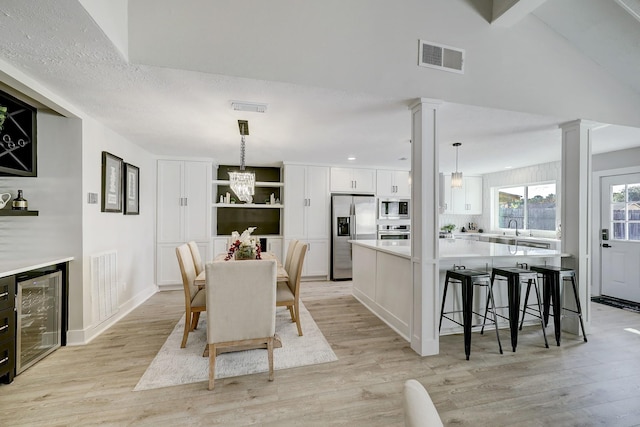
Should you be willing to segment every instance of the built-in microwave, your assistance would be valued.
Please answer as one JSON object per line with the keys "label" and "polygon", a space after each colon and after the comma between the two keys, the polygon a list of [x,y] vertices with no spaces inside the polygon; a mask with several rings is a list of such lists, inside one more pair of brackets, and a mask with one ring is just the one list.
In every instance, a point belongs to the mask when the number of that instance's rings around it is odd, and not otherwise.
{"label": "built-in microwave", "polygon": [[410,219],[410,199],[379,199],[379,212],[378,219]]}

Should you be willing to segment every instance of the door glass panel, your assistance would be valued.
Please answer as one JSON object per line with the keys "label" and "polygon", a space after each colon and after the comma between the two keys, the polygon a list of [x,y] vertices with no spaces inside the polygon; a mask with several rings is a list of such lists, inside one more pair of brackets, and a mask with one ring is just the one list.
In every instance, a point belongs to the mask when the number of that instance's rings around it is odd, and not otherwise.
{"label": "door glass panel", "polygon": [[630,222],[628,226],[629,234],[629,240],[640,241],[640,223],[634,223]]}
{"label": "door glass panel", "polygon": [[611,187],[611,196],[612,194],[611,202],[624,202],[626,201],[625,196],[625,185],[614,185],[612,186]]}
{"label": "door glass panel", "polygon": [[616,221],[623,221],[626,219],[625,212],[625,205],[623,204],[615,204],[613,205],[612,206],[612,220]]}
{"label": "door glass panel", "polygon": [[633,220],[640,220],[640,203],[630,203],[628,206],[628,220],[632,221]]}
{"label": "door glass panel", "polygon": [[627,190],[628,202],[640,202],[640,184],[629,184]]}
{"label": "door glass panel", "polygon": [[613,235],[613,239],[620,240],[625,240],[625,223],[624,223],[617,222],[612,224]]}

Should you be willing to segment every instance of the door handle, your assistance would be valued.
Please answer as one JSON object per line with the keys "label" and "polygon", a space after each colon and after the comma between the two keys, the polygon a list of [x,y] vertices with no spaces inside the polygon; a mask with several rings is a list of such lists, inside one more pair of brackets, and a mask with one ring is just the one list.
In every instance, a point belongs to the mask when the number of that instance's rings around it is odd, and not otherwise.
{"label": "door handle", "polygon": [[611,248],[612,246],[606,243],[605,243],[601,245],[603,248]]}

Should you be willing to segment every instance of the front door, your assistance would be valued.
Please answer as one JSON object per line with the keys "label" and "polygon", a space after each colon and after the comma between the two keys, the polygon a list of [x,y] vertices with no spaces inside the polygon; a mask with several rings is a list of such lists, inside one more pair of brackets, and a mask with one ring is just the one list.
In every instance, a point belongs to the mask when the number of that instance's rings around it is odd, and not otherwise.
{"label": "front door", "polygon": [[601,262],[601,272],[602,294],[613,297],[631,301],[640,302],[640,173],[610,176],[601,178]]}

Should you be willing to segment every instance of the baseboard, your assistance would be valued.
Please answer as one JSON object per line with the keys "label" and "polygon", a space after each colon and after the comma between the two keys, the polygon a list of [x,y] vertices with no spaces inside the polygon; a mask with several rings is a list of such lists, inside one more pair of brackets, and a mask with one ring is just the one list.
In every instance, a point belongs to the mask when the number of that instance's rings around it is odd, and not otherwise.
{"label": "baseboard", "polygon": [[159,291],[158,286],[152,285],[123,304],[119,307],[118,312],[108,319],[96,325],[94,325],[82,330],[69,330],[67,333],[67,346],[78,346],[87,344],[107,330],[116,323]]}

